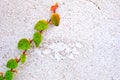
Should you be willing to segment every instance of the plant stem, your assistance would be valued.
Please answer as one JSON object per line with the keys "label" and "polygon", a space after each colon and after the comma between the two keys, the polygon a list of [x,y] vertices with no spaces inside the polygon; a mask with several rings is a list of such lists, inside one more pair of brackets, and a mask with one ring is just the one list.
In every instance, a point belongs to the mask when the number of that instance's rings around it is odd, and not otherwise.
{"label": "plant stem", "polygon": [[[19,63],[21,59],[19,58],[15,58],[15,59],[17,62],[18,63]],[[2,72],[0,72],[0,76],[2,76],[5,80],[5,77]],[[27,51],[28,50],[24,50],[22,53],[22,54],[27,55],[26,53]],[[17,74],[17,70],[11,69],[9,70],[12,72],[16,72]],[[34,39],[29,39],[30,45],[32,44],[33,40]],[[51,19],[50,18],[47,22],[47,24],[50,24],[51,23]],[[56,11],[57,7],[53,12],[52,10],[52,13],[56,13]],[[43,30],[39,31],[40,34],[44,33],[43,32]],[[58,4],[56,2],[55,6],[58,7]]]}

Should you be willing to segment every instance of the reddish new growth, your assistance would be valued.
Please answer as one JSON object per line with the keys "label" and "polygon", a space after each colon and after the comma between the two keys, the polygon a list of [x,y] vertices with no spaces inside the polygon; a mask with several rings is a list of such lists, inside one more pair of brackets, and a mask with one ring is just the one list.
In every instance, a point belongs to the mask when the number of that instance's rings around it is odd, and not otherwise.
{"label": "reddish new growth", "polygon": [[48,24],[50,24],[50,23],[54,25],[54,26],[58,26],[60,22],[60,18],[59,14],[56,13],[56,9],[58,8],[58,4],[57,3],[54,5],[52,5],[50,9],[51,9],[52,13],[52,14],[49,20],[45,21],[47,20],[40,20],[35,24],[34,29],[35,30],[37,31],[33,34],[33,38],[31,39],[21,38],[23,39],[19,40],[18,44],[18,48],[19,50],[23,50],[22,54],[21,54],[18,59],[17,56],[14,60],[14,58],[9,60],[8,61],[6,65],[6,67],[9,69],[4,73],[0,72],[0,80],[13,80],[14,73],[18,73],[17,72],[16,68],[18,67],[18,63],[21,62],[23,65],[26,60],[27,50],[29,50],[33,42],[34,42],[34,43],[36,46],[37,47],[39,46],[42,40],[42,35],[43,31],[47,29],[48,28]]}
{"label": "reddish new growth", "polygon": [[57,3],[56,4],[51,6],[51,12],[52,10],[55,14],[57,8],[59,7]]}

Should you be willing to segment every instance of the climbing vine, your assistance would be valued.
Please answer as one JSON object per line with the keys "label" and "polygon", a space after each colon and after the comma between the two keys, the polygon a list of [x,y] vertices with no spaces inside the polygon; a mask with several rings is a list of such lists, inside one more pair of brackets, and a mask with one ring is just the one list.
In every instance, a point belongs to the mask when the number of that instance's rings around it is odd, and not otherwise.
{"label": "climbing vine", "polygon": [[50,19],[51,20],[40,20],[35,24],[34,29],[35,30],[37,31],[33,34],[33,38],[31,39],[23,38],[19,40],[17,46],[18,50],[22,50],[23,51],[19,58],[13,58],[9,60],[8,61],[6,65],[7,69],[8,68],[5,73],[1,72],[0,73],[0,80],[13,80],[14,74],[16,72],[17,72],[16,68],[17,68],[20,61],[23,65],[26,61],[26,56],[27,56],[26,54],[27,52],[30,48],[33,42],[37,48],[41,43],[42,41],[42,36],[43,38],[42,33],[42,32],[48,28],[49,24],[53,24],[55,26],[59,26],[60,21],[60,17],[59,14],[56,13],[56,9],[58,8],[58,4],[57,3],[54,5],[52,5],[50,9],[51,9],[52,13]]}

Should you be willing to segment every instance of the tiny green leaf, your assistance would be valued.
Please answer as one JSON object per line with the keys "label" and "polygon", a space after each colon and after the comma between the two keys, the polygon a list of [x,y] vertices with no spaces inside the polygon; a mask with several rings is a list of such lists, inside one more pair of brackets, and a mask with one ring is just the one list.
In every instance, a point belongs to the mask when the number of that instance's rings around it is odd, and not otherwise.
{"label": "tiny green leaf", "polygon": [[4,80],[3,76],[1,74],[0,76],[0,80]]}
{"label": "tiny green leaf", "polygon": [[56,25],[54,26],[59,26],[60,21],[60,17],[59,14],[55,13],[53,13],[51,17],[51,20],[52,24]]}
{"label": "tiny green leaf", "polygon": [[13,72],[12,72],[9,70],[8,69],[5,73],[5,79],[8,80],[13,80],[13,74],[14,76]]}
{"label": "tiny green leaf", "polygon": [[13,69],[17,68],[18,64],[16,60],[15,59],[11,59],[8,61],[6,66],[11,69]]}
{"label": "tiny green leaf", "polygon": [[39,32],[35,32],[33,36],[33,40],[37,48],[39,45],[42,41],[42,36]]}
{"label": "tiny green leaf", "polygon": [[26,39],[21,39],[18,43],[18,49],[21,50],[26,50],[30,48],[30,42]]}
{"label": "tiny green leaf", "polygon": [[48,28],[48,24],[47,21],[43,20],[39,20],[41,21],[38,21],[35,25],[34,29],[37,30],[44,30]]}
{"label": "tiny green leaf", "polygon": [[26,55],[25,54],[21,54],[20,59],[21,63],[24,64],[26,60]]}

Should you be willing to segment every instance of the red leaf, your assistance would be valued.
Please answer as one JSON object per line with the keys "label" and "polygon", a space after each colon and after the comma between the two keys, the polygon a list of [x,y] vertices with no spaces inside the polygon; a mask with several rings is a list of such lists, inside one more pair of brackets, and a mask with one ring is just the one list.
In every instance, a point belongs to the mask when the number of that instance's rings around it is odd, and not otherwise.
{"label": "red leaf", "polygon": [[57,2],[56,4],[51,6],[51,11],[55,12],[58,7],[58,6]]}
{"label": "red leaf", "polygon": [[55,11],[56,9],[56,7],[55,6],[51,6],[51,11]]}

